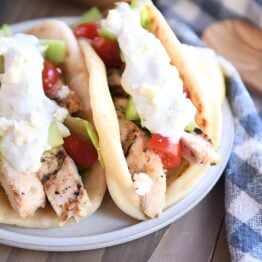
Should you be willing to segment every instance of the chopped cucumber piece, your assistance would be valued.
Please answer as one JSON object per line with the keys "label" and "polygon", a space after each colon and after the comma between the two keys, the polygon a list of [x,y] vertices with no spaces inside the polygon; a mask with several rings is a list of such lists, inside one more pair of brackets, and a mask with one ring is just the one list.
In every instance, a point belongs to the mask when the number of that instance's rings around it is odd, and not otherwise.
{"label": "chopped cucumber piece", "polygon": [[135,8],[137,7],[139,0],[132,0],[130,4],[130,7],[134,9]]}
{"label": "chopped cucumber piece", "polygon": [[99,36],[100,36],[107,39],[114,41],[116,40],[116,36],[112,33],[104,29],[98,29],[97,31]]}
{"label": "chopped cucumber piece", "polygon": [[64,124],[69,128],[70,132],[80,137],[81,139],[90,141],[94,146],[96,149],[98,154],[98,158],[101,164],[102,162],[102,160],[99,145],[98,138],[97,134],[92,125],[92,124],[85,120],[75,117],[68,116],[65,120]]}
{"label": "chopped cucumber piece", "polygon": [[65,42],[61,40],[51,39],[41,39],[40,42],[42,45],[47,46],[47,48],[44,54],[45,58],[52,61],[53,62],[59,64],[57,63],[61,63],[64,61],[66,54],[66,44]]}
{"label": "chopped cucumber piece", "polygon": [[54,121],[50,124],[49,128],[48,141],[48,143],[52,148],[62,145],[64,142],[63,138],[57,126],[56,121]]}
{"label": "chopped cucumber piece", "polygon": [[5,62],[4,55],[0,55],[0,74],[3,74],[5,72],[5,68],[4,63]]}
{"label": "chopped cucumber piece", "polygon": [[102,16],[101,12],[97,7],[93,7],[88,10],[81,16],[79,20],[76,24],[77,25],[79,25],[85,23],[92,22],[96,22],[100,20],[101,20]]}
{"label": "chopped cucumber piece", "polygon": [[141,24],[143,27],[145,29],[149,31],[150,31],[151,25],[151,16],[149,11],[146,7],[142,9],[140,14]]}
{"label": "chopped cucumber piece", "polygon": [[[150,31],[151,23],[151,16],[149,11],[146,7],[145,5],[140,12],[140,18],[141,24],[146,30]],[[138,7],[140,0],[132,0],[130,4],[131,9],[140,8]],[[140,6],[142,3],[141,1]]]}
{"label": "chopped cucumber piece", "polygon": [[197,126],[195,122],[194,121],[190,122],[185,128],[185,131],[191,132],[194,131],[194,130]]}
{"label": "chopped cucumber piece", "polygon": [[0,28],[0,37],[3,37],[12,35],[12,33],[11,29],[7,24],[3,24]]}
{"label": "chopped cucumber piece", "polygon": [[126,106],[125,111],[125,116],[127,120],[135,121],[139,120],[139,116],[137,110],[136,110],[134,102],[132,98],[130,97]]}

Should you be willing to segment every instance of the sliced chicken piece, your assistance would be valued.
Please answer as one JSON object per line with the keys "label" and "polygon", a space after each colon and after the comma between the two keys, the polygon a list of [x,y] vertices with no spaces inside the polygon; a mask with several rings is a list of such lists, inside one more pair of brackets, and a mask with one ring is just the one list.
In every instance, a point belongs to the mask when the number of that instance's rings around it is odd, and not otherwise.
{"label": "sliced chicken piece", "polygon": [[[153,183],[150,191],[143,196],[140,197],[140,202],[141,208],[147,216],[151,218],[158,217],[163,210],[165,205],[166,181],[166,177],[160,157],[152,151],[147,149],[146,144],[148,139],[142,130],[138,130],[135,135],[133,142],[129,146],[127,157],[126,157],[130,172],[134,175],[136,173],[146,173],[151,179]],[[130,143],[131,139],[127,142]],[[122,144],[125,145],[125,143]]]}
{"label": "sliced chicken piece", "polygon": [[119,120],[121,140],[122,145],[126,158],[130,172],[133,176],[139,173],[144,173],[148,175],[152,181],[152,185],[149,191],[144,195],[140,197],[140,203],[141,209],[148,217],[153,218],[159,216],[164,208],[165,204],[166,182],[166,177],[160,157],[152,151],[147,148],[147,142],[149,138],[146,132],[140,128],[132,122],[124,119],[124,110],[127,99],[123,98],[118,98],[114,100],[116,107]]}
{"label": "sliced chicken piece", "polygon": [[193,133],[185,132],[184,132],[181,138],[182,150],[182,157],[184,158],[191,163],[196,164],[208,164],[215,165],[220,161],[220,157],[218,153],[215,149],[210,139],[198,128],[196,128]]}
{"label": "sliced chicken piece", "polygon": [[128,100],[126,97],[122,96],[123,97],[116,97],[113,99],[116,110],[117,116],[120,119],[124,119],[125,121],[125,108],[127,104]]}
{"label": "sliced chicken piece", "polygon": [[110,69],[107,71],[108,81],[109,85],[112,86],[120,86],[121,88],[121,72],[119,70],[115,69]]}
{"label": "sliced chicken piece", "polygon": [[8,197],[10,204],[19,216],[23,218],[34,215],[37,209],[45,206],[46,200],[44,191],[41,182],[35,173],[33,174],[27,174],[18,172],[11,167],[7,161],[1,159],[0,164],[0,182],[6,193]]}
{"label": "sliced chicken piece", "polygon": [[66,86],[61,82],[63,81],[58,80],[56,84],[52,87],[51,91],[49,91],[48,90],[47,95],[50,99],[54,99],[60,106],[66,107],[70,114],[71,114],[75,113],[81,110],[82,108],[81,102],[79,98],[76,93],[67,86]]}
{"label": "sliced chicken piece", "polygon": [[57,100],[58,104],[61,106],[66,108],[69,112],[71,114],[75,113],[82,110],[81,102],[79,98],[75,92],[71,90],[70,89],[70,93],[64,98],[60,100]]}
{"label": "sliced chicken piece", "polygon": [[126,97],[128,98],[128,94],[123,90],[121,83],[121,78],[122,70],[114,69],[109,69],[107,72],[108,82],[110,89],[110,91],[113,96],[117,96]]}
{"label": "sliced chicken piece", "polygon": [[60,147],[50,150],[52,151],[45,152],[41,160],[42,164],[42,168],[38,171],[38,175],[41,180],[44,187],[45,192],[50,203],[57,215],[60,217],[61,221],[65,221],[71,218],[73,218],[77,221],[86,216],[88,209],[91,205],[91,203],[89,199],[86,191],[84,188],[82,180],[75,165],[73,161],[66,153],[62,147]]}

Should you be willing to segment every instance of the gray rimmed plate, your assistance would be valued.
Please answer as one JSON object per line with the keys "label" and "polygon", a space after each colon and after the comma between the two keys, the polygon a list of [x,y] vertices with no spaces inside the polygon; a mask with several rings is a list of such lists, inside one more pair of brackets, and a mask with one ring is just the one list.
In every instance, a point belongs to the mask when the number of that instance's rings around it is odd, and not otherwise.
{"label": "gray rimmed plate", "polygon": [[[120,211],[114,204],[110,197],[106,197],[100,209],[92,216],[75,225],[63,228],[49,229],[29,229],[19,228],[14,226],[0,225],[0,243],[18,247],[37,250],[54,251],[73,251],[86,250],[106,247],[130,241],[145,236],[162,228],[173,222],[185,214],[202,200],[214,186],[220,177],[225,167],[231,152],[233,141],[234,128],[232,115],[227,100],[223,105],[223,126],[222,135],[223,139],[220,148],[222,161],[219,165],[211,168],[209,170],[195,189],[185,197],[167,210],[158,218],[140,222],[129,217]],[[23,31],[35,24],[42,21],[44,19],[36,19],[38,20],[27,21],[15,24],[12,27],[15,32]],[[71,24],[77,19],[73,17],[59,17],[59,19]]]}

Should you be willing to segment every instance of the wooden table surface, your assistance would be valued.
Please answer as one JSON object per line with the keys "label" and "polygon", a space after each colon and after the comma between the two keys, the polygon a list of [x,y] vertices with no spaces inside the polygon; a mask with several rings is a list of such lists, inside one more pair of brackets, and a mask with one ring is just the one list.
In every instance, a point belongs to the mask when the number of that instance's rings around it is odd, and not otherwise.
{"label": "wooden table surface", "polygon": [[[117,261],[121,262],[130,261],[140,262],[149,261],[153,262],[157,261],[194,262],[225,262],[230,261],[229,253],[226,241],[224,221],[224,180],[222,178],[212,191],[208,195],[204,200],[188,213],[171,225],[157,232],[137,240],[124,244],[112,247],[90,251],[69,253],[42,252],[26,250],[0,245],[0,262],[25,261],[35,261],[39,262],[46,261],[90,261],[94,262],[101,261],[105,262],[110,261]],[[80,15],[86,8],[71,1],[53,0],[36,0],[32,1],[24,0],[0,0],[0,23],[12,23],[40,17]]]}

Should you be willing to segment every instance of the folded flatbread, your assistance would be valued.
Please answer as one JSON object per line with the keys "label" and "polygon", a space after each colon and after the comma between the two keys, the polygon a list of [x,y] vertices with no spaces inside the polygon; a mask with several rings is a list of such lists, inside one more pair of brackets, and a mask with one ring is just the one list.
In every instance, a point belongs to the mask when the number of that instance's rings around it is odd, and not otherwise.
{"label": "folded flatbread", "polygon": [[[101,150],[106,171],[106,177],[108,189],[112,198],[119,208],[127,214],[137,219],[143,220],[149,217],[142,211],[140,197],[136,192],[134,186],[134,181],[130,172],[128,166],[121,144],[120,138],[119,123],[113,101],[108,86],[107,76],[105,67],[101,59],[97,57],[94,51],[88,42],[84,40],[80,40],[80,45],[83,51],[90,76],[90,98],[94,122],[98,132]],[[162,15],[150,1],[147,1],[145,5],[150,14],[151,20],[150,31],[159,39],[171,58],[172,64],[176,66],[188,94],[197,110],[196,121],[197,125],[205,132],[212,141],[213,145],[218,146],[220,142],[222,120],[221,109],[221,99],[217,99],[218,90],[223,89],[223,78],[221,72],[214,59],[210,62],[207,58],[198,62],[200,55],[189,47],[184,47],[179,41],[171,29]],[[191,164],[186,161],[182,161],[178,168],[173,172],[169,172],[166,178],[165,208],[169,207],[184,197],[194,188],[195,188],[210,167],[209,163],[201,165]],[[205,64],[207,68],[215,69],[208,72],[216,75],[212,78],[195,65]],[[205,82],[211,79],[219,79],[219,83]],[[191,53],[196,54],[193,56],[189,55],[188,49]]]}
{"label": "folded flatbread", "polygon": [[[77,41],[71,29],[63,22],[55,20],[47,20],[31,28],[27,32],[28,34],[32,34],[40,38],[49,39],[59,39],[65,41],[67,48],[67,52],[65,60],[62,65],[64,75],[66,84],[77,94],[81,101],[82,105],[82,110],[80,113],[81,118],[85,119],[91,122],[93,117],[90,105],[89,87],[90,77],[92,78],[92,72],[87,71],[84,59]],[[22,227],[35,228],[47,228],[65,225],[65,222],[58,218],[58,217],[49,204],[44,208],[39,208],[34,216],[22,218],[11,208],[7,196],[0,185],[0,223],[15,225]],[[88,208],[87,215],[88,216],[95,212],[101,204],[106,188],[106,186],[104,170],[98,160],[97,160],[89,173],[83,177],[83,184],[91,204]],[[66,221],[66,224],[75,223],[73,219]]]}

